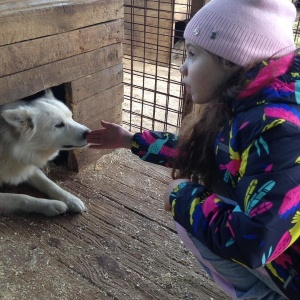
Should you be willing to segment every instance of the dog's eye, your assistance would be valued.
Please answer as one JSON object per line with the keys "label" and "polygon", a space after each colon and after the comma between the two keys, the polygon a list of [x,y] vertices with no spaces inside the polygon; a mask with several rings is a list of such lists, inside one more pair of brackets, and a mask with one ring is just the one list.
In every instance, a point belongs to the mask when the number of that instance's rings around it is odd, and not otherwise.
{"label": "dog's eye", "polygon": [[55,125],[56,128],[61,128],[65,126],[66,125],[62,122]]}

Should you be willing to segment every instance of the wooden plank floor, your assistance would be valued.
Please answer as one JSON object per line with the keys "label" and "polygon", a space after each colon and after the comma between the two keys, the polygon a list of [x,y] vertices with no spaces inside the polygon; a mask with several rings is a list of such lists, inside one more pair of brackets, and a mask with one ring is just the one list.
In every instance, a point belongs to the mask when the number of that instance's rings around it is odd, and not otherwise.
{"label": "wooden plank floor", "polygon": [[[84,299],[88,300],[105,299],[134,300],[152,299],[167,300],[185,299],[208,300],[229,299],[218,287],[211,282],[193,257],[182,244],[175,232],[171,215],[162,209],[162,195],[170,177],[170,170],[143,162],[126,150],[118,150],[101,158],[93,169],[88,169],[77,174],[69,172],[62,166],[52,167],[48,172],[50,177],[66,189],[80,197],[86,204],[88,211],[82,214],[68,214],[53,218],[48,218],[36,215],[0,216],[0,299],[37,300],[57,299],[62,300]],[[36,195],[37,193],[26,186],[11,189]]]}

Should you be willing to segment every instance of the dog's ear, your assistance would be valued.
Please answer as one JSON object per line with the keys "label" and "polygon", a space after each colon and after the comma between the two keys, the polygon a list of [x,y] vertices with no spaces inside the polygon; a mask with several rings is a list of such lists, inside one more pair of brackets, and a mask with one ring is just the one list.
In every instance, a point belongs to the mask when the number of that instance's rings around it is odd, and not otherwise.
{"label": "dog's ear", "polygon": [[53,92],[51,88],[45,90],[45,94],[44,97],[48,99],[53,99],[54,97],[54,96]]}
{"label": "dog's ear", "polygon": [[32,137],[35,132],[35,128],[30,112],[27,108],[23,107],[18,107],[20,108],[11,109],[2,111],[1,114],[5,121],[13,127],[19,133],[26,138],[29,139]]}

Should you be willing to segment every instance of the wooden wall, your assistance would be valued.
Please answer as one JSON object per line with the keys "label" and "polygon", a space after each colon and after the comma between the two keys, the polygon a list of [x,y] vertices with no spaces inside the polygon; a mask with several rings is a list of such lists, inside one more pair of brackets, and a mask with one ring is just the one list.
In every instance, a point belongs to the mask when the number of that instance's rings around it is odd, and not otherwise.
{"label": "wooden wall", "polygon": [[[32,95],[47,88],[64,84],[66,93],[65,98],[67,104],[73,112],[74,119],[92,129],[99,128],[101,119],[121,124],[123,95],[122,43],[124,35],[123,13],[123,0],[43,0],[39,1],[23,0],[5,0],[0,2],[0,104]],[[72,151],[68,157],[68,165],[71,170],[77,171],[92,163],[107,151],[91,151],[85,150]]]}

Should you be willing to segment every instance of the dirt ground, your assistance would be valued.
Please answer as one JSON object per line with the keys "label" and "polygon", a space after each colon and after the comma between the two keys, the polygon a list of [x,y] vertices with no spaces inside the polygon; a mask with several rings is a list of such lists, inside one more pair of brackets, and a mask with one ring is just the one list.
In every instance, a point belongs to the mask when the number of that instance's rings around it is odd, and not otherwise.
{"label": "dirt ground", "polygon": [[[161,201],[164,190],[170,178],[170,170],[143,162],[126,150],[118,150],[100,158],[96,165],[77,174],[67,171],[65,167],[51,165],[46,171],[50,177],[67,190],[79,196],[86,203],[87,211],[82,214],[66,214],[51,219],[37,215],[0,216],[0,299],[37,300],[53,299],[66,300],[84,299],[89,300],[107,299],[134,300],[150,299],[169,300],[183,299],[212,300],[229,299],[207,276],[179,239],[175,231],[171,215],[163,210]],[[3,188],[1,192],[15,192],[41,196],[38,192],[24,185],[17,188]]]}

